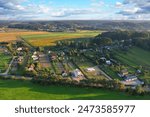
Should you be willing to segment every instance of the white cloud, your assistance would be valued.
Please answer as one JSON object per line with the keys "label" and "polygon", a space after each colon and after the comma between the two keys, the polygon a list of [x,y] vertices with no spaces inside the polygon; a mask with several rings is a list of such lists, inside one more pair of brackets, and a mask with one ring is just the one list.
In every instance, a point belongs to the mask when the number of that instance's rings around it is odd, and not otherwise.
{"label": "white cloud", "polygon": [[123,5],[121,2],[116,2],[116,6],[115,4],[116,8],[120,8],[124,6]]}

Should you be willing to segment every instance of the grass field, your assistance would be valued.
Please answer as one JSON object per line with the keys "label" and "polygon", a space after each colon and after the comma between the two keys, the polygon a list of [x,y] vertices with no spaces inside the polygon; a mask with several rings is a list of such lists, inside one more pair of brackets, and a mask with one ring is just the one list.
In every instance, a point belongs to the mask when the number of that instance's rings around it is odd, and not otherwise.
{"label": "grass field", "polygon": [[27,31],[13,31],[15,32],[11,31],[13,32],[4,32],[0,33],[0,42],[9,42],[18,40],[17,36],[29,35],[33,35],[34,33],[34,35],[39,34],[47,34],[47,32],[41,32]]}
{"label": "grass field", "polygon": [[78,31],[80,32],[75,32],[71,33],[67,32],[51,32],[46,34],[30,35],[22,36],[22,38],[26,40],[29,43],[34,46],[52,46],[56,44],[56,41],[61,40],[72,39],[87,38],[93,37],[99,34],[101,32],[99,31]]}
{"label": "grass field", "polygon": [[139,96],[130,96],[127,94],[119,92],[108,90],[101,89],[85,88],[80,88],[60,86],[42,86],[34,84],[33,85],[30,81],[26,81],[8,80],[0,80],[0,99],[11,100],[9,99],[16,100],[40,100],[44,99],[51,100],[72,100],[79,99],[83,100],[87,99],[92,100],[90,99],[97,100],[95,99],[100,100],[118,100],[116,99],[123,100],[133,100],[131,99],[139,100],[143,99],[144,100],[150,99],[150,96],[143,96],[145,97]]}
{"label": "grass field", "polygon": [[5,55],[4,53],[0,52],[0,73],[5,72],[6,68],[7,70],[8,65],[12,58],[12,56],[10,55]]}
{"label": "grass field", "polygon": [[124,63],[134,67],[136,67],[140,65],[144,66],[147,65],[145,66],[150,66],[150,52],[136,47],[132,48],[127,53],[127,54],[124,53],[119,51],[119,53],[118,51],[116,57],[121,61]]}

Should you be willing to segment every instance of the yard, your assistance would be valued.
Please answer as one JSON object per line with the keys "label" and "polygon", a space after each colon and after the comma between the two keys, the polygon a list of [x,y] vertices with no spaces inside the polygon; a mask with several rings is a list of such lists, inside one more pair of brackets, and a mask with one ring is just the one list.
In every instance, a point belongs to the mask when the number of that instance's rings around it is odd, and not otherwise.
{"label": "yard", "polygon": [[142,100],[146,100],[150,99],[150,96],[129,96],[129,95],[122,92],[119,92],[110,90],[102,89],[84,88],[79,88],[63,86],[53,86],[55,85],[49,86],[42,86],[34,84],[29,81],[8,80],[0,80],[0,99],[7,100],[46,100],[74,100],[78,99],[83,100],[119,100]]}
{"label": "yard", "polygon": [[12,57],[11,55],[7,54],[6,55],[3,51],[2,53],[2,50],[0,50],[0,73],[6,72],[4,71],[6,70],[8,66],[10,61],[11,61]]}
{"label": "yard", "polygon": [[60,40],[72,39],[87,38],[93,37],[99,34],[101,32],[97,31],[81,31],[77,32],[71,32],[73,33],[67,32],[51,32],[46,34],[42,34],[30,35],[22,36],[22,38],[30,44],[34,46],[52,46],[56,45],[56,42]]}
{"label": "yard", "polygon": [[[85,75],[90,79],[95,78],[99,79],[100,78],[107,78],[105,77],[101,74],[100,68],[99,70],[98,66],[97,68],[96,65],[92,63],[93,62],[89,60],[83,56],[80,55],[79,57],[74,57],[74,60],[75,62]],[[96,70],[92,72],[88,72],[86,69],[89,68],[93,68]]]}

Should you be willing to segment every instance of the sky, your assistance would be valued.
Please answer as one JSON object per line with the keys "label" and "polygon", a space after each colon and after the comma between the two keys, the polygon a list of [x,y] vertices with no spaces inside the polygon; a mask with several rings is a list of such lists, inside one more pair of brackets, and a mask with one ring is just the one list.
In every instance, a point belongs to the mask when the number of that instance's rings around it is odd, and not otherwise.
{"label": "sky", "polygon": [[0,20],[150,20],[150,0],[0,0]]}

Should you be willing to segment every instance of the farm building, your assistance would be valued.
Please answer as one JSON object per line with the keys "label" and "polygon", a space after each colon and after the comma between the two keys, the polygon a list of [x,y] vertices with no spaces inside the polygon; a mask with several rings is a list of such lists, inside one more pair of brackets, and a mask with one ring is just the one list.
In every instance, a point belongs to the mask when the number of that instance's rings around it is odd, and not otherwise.
{"label": "farm building", "polygon": [[79,69],[74,70],[71,74],[73,78],[74,77],[77,78],[78,77],[82,77],[83,75]]}

